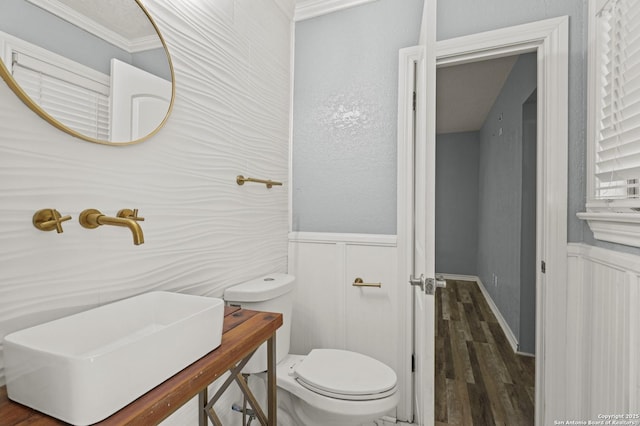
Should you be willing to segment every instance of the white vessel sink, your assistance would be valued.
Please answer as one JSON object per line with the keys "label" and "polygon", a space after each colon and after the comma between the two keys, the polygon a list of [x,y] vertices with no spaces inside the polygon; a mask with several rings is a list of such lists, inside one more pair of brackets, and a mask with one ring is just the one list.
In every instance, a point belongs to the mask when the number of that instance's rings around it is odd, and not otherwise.
{"label": "white vessel sink", "polygon": [[9,334],[4,339],[4,354],[8,396],[13,400],[66,422],[78,425],[92,424],[109,416],[220,345],[221,341],[224,312],[224,304],[221,299],[167,292],[151,292]]}

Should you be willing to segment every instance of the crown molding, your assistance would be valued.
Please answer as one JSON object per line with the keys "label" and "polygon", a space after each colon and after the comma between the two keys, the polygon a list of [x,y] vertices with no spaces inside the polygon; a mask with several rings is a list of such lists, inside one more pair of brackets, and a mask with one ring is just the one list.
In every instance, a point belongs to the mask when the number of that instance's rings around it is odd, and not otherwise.
{"label": "crown molding", "polygon": [[372,2],[377,0],[298,0],[296,4],[294,17],[294,21],[299,21],[346,9],[352,7],[361,5]]}
{"label": "crown molding", "polygon": [[126,50],[130,53],[134,53],[160,48],[164,48],[158,36],[147,36],[145,37],[141,37],[134,39],[128,41],[128,48],[124,50]]}
{"label": "crown molding", "polygon": [[27,0],[31,3],[90,33],[123,50],[129,53],[133,53],[163,47],[158,37],[150,36],[132,40],[128,39],[79,13],[73,9],[61,3],[48,0]]}

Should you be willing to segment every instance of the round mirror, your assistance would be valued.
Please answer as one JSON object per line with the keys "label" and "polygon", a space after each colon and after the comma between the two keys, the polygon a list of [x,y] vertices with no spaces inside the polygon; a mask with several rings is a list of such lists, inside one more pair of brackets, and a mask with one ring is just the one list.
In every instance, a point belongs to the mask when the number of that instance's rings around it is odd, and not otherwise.
{"label": "round mirror", "polygon": [[0,8],[0,75],[25,104],[55,127],[83,140],[110,145],[124,145],[143,141],[157,132],[168,118],[172,108],[175,91],[173,67],[165,43],[149,13],[138,0],[1,0]]}

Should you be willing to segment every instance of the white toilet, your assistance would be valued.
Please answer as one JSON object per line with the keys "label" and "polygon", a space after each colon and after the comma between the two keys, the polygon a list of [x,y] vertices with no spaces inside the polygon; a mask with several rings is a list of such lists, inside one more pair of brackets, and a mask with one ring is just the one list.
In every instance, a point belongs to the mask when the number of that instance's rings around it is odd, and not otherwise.
{"label": "white toilet", "polygon": [[[278,414],[279,424],[302,426],[356,426],[376,420],[397,406],[399,399],[396,374],[390,367],[368,356],[350,351],[331,349],[314,349],[307,355],[289,355],[291,322],[295,277],[285,274],[271,274],[271,275],[225,289],[224,298],[230,305],[237,305],[246,309],[283,313],[283,325],[277,332],[277,362]],[[262,345],[242,371],[251,374],[264,372],[266,368],[266,345]]]}

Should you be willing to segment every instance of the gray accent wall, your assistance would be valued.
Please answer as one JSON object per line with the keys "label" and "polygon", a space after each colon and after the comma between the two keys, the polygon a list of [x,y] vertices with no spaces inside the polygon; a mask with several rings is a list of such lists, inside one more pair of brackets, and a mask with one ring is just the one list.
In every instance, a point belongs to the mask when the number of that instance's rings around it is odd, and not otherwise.
{"label": "gray accent wall", "polygon": [[504,318],[518,340],[520,331],[521,289],[521,264],[522,188],[529,185],[523,181],[522,167],[523,161],[522,131],[523,127],[523,105],[536,88],[536,78],[537,62],[535,53],[520,55],[479,133],[480,145],[478,185],[478,250],[477,269],[479,277]]}
{"label": "gray accent wall", "polygon": [[293,231],[396,234],[396,146],[398,74],[399,49],[418,44],[423,0],[381,0],[296,23],[292,167]]}
{"label": "gray accent wall", "polygon": [[520,285],[521,289],[520,296],[520,317],[519,348],[521,352],[535,354],[536,284],[536,190],[537,186],[536,177],[537,160],[536,156],[537,120],[537,91],[533,92],[522,107],[522,176],[521,211]]}
{"label": "gray accent wall", "polygon": [[478,276],[517,339],[520,351],[535,354],[536,202],[536,180],[537,60],[535,52],[519,56],[489,114],[480,131],[437,135],[436,148],[436,273],[444,273]]}
{"label": "gray accent wall", "polygon": [[436,198],[435,213],[436,217],[435,244],[436,249],[435,270],[439,273],[447,273],[477,276],[478,209],[478,172],[480,147],[478,131],[437,135],[436,144]]}
{"label": "gray accent wall", "polygon": [[167,57],[164,48],[158,48],[156,49],[148,50],[132,54],[132,61],[131,65],[144,70],[162,78],[168,81],[172,81],[170,68],[167,63]]}
{"label": "gray accent wall", "polygon": [[437,39],[442,40],[562,16],[569,16],[569,76],[568,181],[568,242],[583,242],[601,247],[640,255],[640,249],[622,245],[595,240],[587,223],[577,218],[576,213],[585,211],[586,197],[587,103],[587,42],[588,0],[564,0],[560,1],[538,0],[494,0],[488,1],[466,0],[440,0],[437,6]]}

